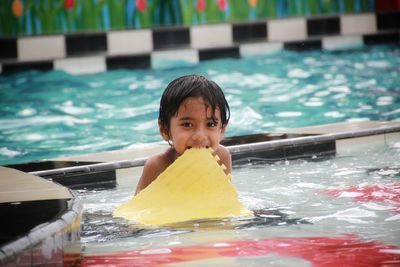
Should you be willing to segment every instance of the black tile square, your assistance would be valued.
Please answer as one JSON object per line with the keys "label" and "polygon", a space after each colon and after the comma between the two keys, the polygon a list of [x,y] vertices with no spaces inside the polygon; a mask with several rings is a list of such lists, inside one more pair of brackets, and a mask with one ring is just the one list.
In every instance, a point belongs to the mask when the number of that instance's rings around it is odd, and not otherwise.
{"label": "black tile square", "polygon": [[3,63],[2,66],[2,73],[5,74],[17,72],[19,72],[31,70],[39,70],[44,71],[53,70],[53,61],[42,61],[38,62],[28,62],[8,63]]}
{"label": "black tile square", "polygon": [[306,51],[311,50],[322,49],[322,44],[321,40],[306,40],[302,41],[286,42],[284,44],[284,49],[296,51]]}
{"label": "black tile square", "polygon": [[150,68],[151,66],[151,58],[149,54],[148,54],[143,55],[121,56],[106,57],[106,62],[107,70],[122,69],[143,69]]}
{"label": "black tile square", "polygon": [[399,34],[398,32],[394,33],[384,33],[372,34],[363,36],[363,38],[364,44],[368,45],[381,44],[386,44],[393,43],[398,44],[400,43]]}
{"label": "black tile square", "polygon": [[315,155],[317,155],[332,156],[336,154],[336,145],[335,141],[327,141],[329,142],[325,142],[310,144],[295,145],[290,147],[286,147],[285,150],[285,155],[287,159],[304,158],[311,158]]}
{"label": "black tile square", "polygon": [[66,35],[66,48],[67,56],[81,55],[88,54],[92,54],[100,52],[107,52],[107,39],[105,33],[93,33],[89,34]]}
{"label": "black tile square", "polygon": [[76,174],[71,174],[63,176],[57,177],[52,177],[52,181],[56,182],[68,188],[76,190],[81,189],[110,189],[116,187],[116,170],[109,170],[107,171],[101,171],[88,173]]}
{"label": "black tile square", "polygon": [[[58,216],[67,210],[68,206],[68,199],[52,199],[48,200],[24,201],[16,203],[0,203],[0,207],[2,214],[2,218],[7,218],[0,221],[0,247],[11,241],[16,240],[17,238],[27,234],[34,228],[44,223],[57,219]],[[29,240],[35,244],[40,240]]]}
{"label": "black tile square", "polygon": [[332,17],[330,18],[316,18],[308,19],[307,22],[307,30],[308,36],[330,35],[336,35],[340,34],[340,22],[339,17]]}
{"label": "black tile square", "polygon": [[18,55],[17,54],[17,39],[15,38],[3,38],[5,39],[0,39],[0,60],[3,59],[17,59]]}
{"label": "black tile square", "polygon": [[170,28],[168,29],[154,29],[152,33],[153,39],[153,46],[155,50],[162,49],[174,48],[179,47],[189,47],[190,45],[190,33],[188,28]]}
{"label": "black tile square", "polygon": [[232,26],[233,36],[233,41],[236,42],[248,42],[250,41],[266,39],[267,37],[267,26],[265,22],[262,22],[258,23],[235,24]]}
{"label": "black tile square", "polygon": [[379,30],[400,29],[400,12],[387,12],[383,13],[379,13],[375,16],[377,16],[377,24],[378,30]]}
{"label": "black tile square", "polygon": [[240,52],[238,47],[229,47],[225,48],[219,48],[203,49],[199,50],[199,60],[201,61],[205,60],[209,60],[221,58],[240,58]]}

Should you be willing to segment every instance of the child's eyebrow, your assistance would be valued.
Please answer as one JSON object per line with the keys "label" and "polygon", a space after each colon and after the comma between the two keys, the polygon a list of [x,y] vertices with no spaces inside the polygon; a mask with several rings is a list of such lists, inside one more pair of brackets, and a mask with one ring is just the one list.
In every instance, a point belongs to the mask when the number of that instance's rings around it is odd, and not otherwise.
{"label": "child's eyebrow", "polygon": [[179,121],[188,120],[194,120],[190,117],[183,117],[179,118]]}
{"label": "child's eyebrow", "polygon": [[[194,120],[193,118],[189,117],[182,117],[177,120],[181,121]],[[219,120],[218,118],[214,117],[210,117],[206,119],[209,121],[218,122]]]}
{"label": "child's eyebrow", "polygon": [[219,119],[215,116],[211,116],[213,117],[209,117],[208,116],[207,121],[211,121],[215,123],[218,123],[219,121]]}

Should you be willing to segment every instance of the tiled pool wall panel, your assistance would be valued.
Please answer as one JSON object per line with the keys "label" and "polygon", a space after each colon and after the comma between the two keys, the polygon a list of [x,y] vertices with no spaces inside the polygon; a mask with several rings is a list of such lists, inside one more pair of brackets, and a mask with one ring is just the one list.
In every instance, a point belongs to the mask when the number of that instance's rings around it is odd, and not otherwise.
{"label": "tiled pool wall panel", "polygon": [[279,160],[301,158],[307,158],[314,159],[329,156],[342,155],[347,155],[355,152],[393,144],[400,141],[400,126],[384,127],[360,130],[301,137],[265,142],[238,145],[229,147],[232,154],[233,161],[241,162],[244,159],[253,158],[274,161]]}
{"label": "tiled pool wall panel", "polygon": [[[382,134],[378,134],[369,136],[365,136],[356,138],[347,138],[341,139],[336,141],[337,154],[343,156],[356,153],[362,151],[366,152],[367,151],[372,151],[376,148],[382,147],[383,145],[392,147],[396,143],[400,143],[400,131],[395,132],[390,132]],[[366,148],[366,143],[368,145]]]}
{"label": "tiled pool wall panel", "polygon": [[[69,262],[77,261],[80,254],[80,222],[83,204],[78,198],[74,198],[67,201],[68,204],[66,210],[54,219],[39,225],[29,231],[29,233],[23,236],[18,236],[13,240],[0,247],[0,266],[64,266],[65,261],[64,254],[72,255],[76,255],[76,259],[68,259]],[[47,207],[42,206],[41,211]],[[22,218],[28,220],[31,218]],[[40,210],[35,211],[40,213]]]}
{"label": "tiled pool wall panel", "polygon": [[384,44],[389,43],[400,44],[400,11],[315,17],[303,17],[234,23],[199,25],[188,27],[176,27],[73,34],[12,38],[0,38],[0,72],[7,73],[31,69],[46,70],[59,69],[75,74],[93,73],[122,68],[128,69],[163,68],[193,65],[205,60],[227,57],[236,58],[279,51],[283,49],[299,51],[317,49],[336,50],[360,47],[364,45]]}
{"label": "tiled pool wall panel", "polygon": [[[400,142],[400,125],[395,125],[376,128],[325,134],[319,134],[296,137],[291,137],[297,135],[289,135],[289,138],[283,139],[263,141],[227,146],[232,155],[233,164],[239,164],[248,162],[253,160],[274,161],[284,160],[299,159],[299,158],[317,160],[332,156],[349,154],[361,150],[379,146],[392,145],[396,142]],[[128,160],[108,162],[94,164],[31,172],[30,174],[48,178],[54,177],[58,177],[61,184],[64,176],[66,180],[70,174],[79,175],[80,179],[79,184],[89,184],[85,179],[91,179],[91,173],[97,174],[103,172],[107,172],[114,171],[118,169],[130,168],[143,166],[146,160],[145,157],[132,160]]]}

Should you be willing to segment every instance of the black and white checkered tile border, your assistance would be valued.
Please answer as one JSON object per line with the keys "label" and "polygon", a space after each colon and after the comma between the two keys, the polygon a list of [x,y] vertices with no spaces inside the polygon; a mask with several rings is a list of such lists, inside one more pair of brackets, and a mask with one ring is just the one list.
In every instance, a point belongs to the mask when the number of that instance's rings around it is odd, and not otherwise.
{"label": "black and white checkered tile border", "polygon": [[54,69],[64,70],[73,74],[93,73],[120,68],[132,69],[143,68],[160,68],[192,65],[204,60],[228,57],[238,58],[245,56],[279,51],[283,49],[294,50],[301,50],[320,49],[333,50],[373,44],[390,43],[400,44],[400,11],[375,14],[371,13],[322,17],[276,19],[272,20],[241,23],[199,25],[195,26],[137,30],[113,31],[105,33],[91,33],[12,38],[0,38],[0,73],[7,73],[29,69],[49,70]]}

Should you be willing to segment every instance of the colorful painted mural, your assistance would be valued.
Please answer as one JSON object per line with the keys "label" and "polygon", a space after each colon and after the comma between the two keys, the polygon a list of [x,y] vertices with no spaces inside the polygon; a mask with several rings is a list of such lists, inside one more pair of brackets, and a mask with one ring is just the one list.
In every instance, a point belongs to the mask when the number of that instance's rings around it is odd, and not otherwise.
{"label": "colorful painted mural", "polygon": [[0,37],[24,36],[81,32],[92,31],[104,31],[124,29],[136,29],[167,26],[185,26],[212,23],[246,21],[280,17],[299,16],[322,15],[370,12],[375,8],[374,0],[79,0],[2,0],[0,7]]}

